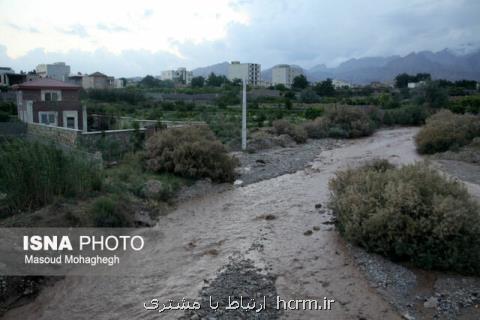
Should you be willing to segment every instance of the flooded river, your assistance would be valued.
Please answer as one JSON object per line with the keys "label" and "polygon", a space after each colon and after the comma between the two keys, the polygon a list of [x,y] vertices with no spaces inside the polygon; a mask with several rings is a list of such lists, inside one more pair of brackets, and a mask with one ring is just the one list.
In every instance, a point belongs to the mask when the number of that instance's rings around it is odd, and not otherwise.
{"label": "flooded river", "polygon": [[332,217],[324,210],[329,196],[328,181],[338,169],[357,165],[363,161],[375,158],[386,158],[396,164],[413,162],[419,159],[415,151],[413,139],[417,129],[403,128],[376,132],[374,136],[350,142],[342,147],[330,150],[318,150],[318,156],[313,163],[304,170],[184,202],[178,205],[177,210],[161,218],[156,228],[159,233],[155,246],[137,260],[138,274],[130,276],[88,277],[68,277],[43,290],[33,302],[11,311],[5,315],[4,319],[177,319],[185,314],[176,312],[165,313],[147,312],[142,305],[154,298],[164,301],[180,297],[197,298],[203,286],[215,278],[218,272],[231,259],[250,259],[262,272],[274,275],[276,291],[283,299],[313,299],[322,300],[325,296],[336,300],[331,311],[288,311],[281,314],[284,319],[402,319],[391,306],[380,297],[354,265],[330,222]]}

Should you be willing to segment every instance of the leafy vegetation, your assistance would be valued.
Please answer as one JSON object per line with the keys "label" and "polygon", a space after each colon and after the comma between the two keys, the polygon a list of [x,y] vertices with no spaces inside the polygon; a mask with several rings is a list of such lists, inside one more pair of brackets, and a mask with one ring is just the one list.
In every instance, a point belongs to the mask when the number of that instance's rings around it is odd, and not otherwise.
{"label": "leafy vegetation", "polygon": [[417,266],[428,269],[451,270],[469,274],[480,274],[480,207],[469,195],[465,187],[456,181],[446,179],[436,171],[421,163],[405,166],[398,169],[394,168],[386,161],[381,161],[362,167],[339,172],[330,183],[332,194],[330,206],[335,215],[337,228],[346,239],[371,251],[385,256],[397,261],[409,261]]}
{"label": "leafy vegetation", "polygon": [[416,141],[418,152],[426,154],[431,154],[459,148],[468,144],[476,137],[480,137],[480,116],[470,115],[462,115],[454,114],[446,109],[435,114],[426,120],[426,124],[416,136]]}
{"label": "leafy vegetation", "polygon": [[82,196],[93,190],[100,190],[102,183],[102,176],[99,168],[80,153],[70,153],[64,152],[52,146],[16,139],[0,143],[0,194],[3,194],[3,198],[0,202],[8,212],[12,213],[21,210],[34,209],[52,202],[57,196]]}
{"label": "leafy vegetation", "polygon": [[13,116],[17,114],[17,109],[15,104],[10,102],[0,102],[0,122],[6,122],[10,121],[11,116]]}
{"label": "leafy vegetation", "polygon": [[234,177],[234,169],[237,163],[233,158],[229,156],[225,147],[214,135],[212,131],[206,127],[196,127],[174,128],[157,134],[149,138],[146,143],[145,160],[146,168],[154,172],[163,173],[171,173],[182,177],[191,178],[210,178],[214,181],[225,182],[233,181]]}
{"label": "leafy vegetation", "polygon": [[122,207],[121,202],[116,197],[112,196],[101,196],[94,201],[90,210],[90,214],[93,222],[96,227],[113,228],[128,227],[132,225],[131,217],[127,215],[125,208]]}

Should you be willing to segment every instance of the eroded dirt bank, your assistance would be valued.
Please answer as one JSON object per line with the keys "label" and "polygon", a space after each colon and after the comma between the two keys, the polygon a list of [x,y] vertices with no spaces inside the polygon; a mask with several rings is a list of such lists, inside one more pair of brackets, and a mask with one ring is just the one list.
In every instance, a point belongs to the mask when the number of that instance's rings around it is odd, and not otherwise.
{"label": "eroded dirt bank", "polygon": [[[311,166],[301,171],[203,197],[191,199],[180,204],[174,212],[163,218],[155,228],[161,233],[155,246],[136,261],[138,272],[130,277],[69,277],[42,291],[34,302],[5,314],[5,319],[176,319],[239,319],[229,315],[201,314],[188,314],[172,311],[161,313],[144,310],[143,303],[155,298],[162,302],[186,298],[203,300],[213,286],[229,295],[228,287],[244,290],[233,294],[250,295],[256,290],[269,297],[277,295],[284,299],[315,299],[321,301],[326,297],[336,300],[331,311],[304,310],[265,313],[260,319],[402,319],[401,314],[381,296],[355,264],[353,259],[331,224],[331,217],[324,208],[329,197],[328,182],[336,170],[375,158],[386,158],[396,164],[410,163],[420,159],[414,150],[413,137],[418,129],[405,128],[379,131],[375,135],[335,149],[321,150]],[[227,276],[231,270],[237,270],[240,276]],[[250,271],[255,279],[265,280],[253,281],[247,276]],[[255,319],[254,313],[240,318]],[[242,270],[242,264],[249,267]]]}

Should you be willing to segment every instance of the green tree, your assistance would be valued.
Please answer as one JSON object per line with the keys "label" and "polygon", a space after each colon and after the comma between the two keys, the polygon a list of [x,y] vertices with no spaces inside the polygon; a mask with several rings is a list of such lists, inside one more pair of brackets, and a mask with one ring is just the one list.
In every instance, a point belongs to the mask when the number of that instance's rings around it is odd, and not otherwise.
{"label": "green tree", "polygon": [[448,102],[448,94],[447,89],[440,87],[436,81],[428,81],[425,85],[418,88],[416,94],[415,101],[420,105],[425,104],[431,108],[442,108],[447,106]]}
{"label": "green tree", "polygon": [[327,79],[327,80],[317,83],[314,88],[316,93],[321,96],[331,97],[335,96],[335,89],[334,87],[331,79]]}
{"label": "green tree", "polygon": [[407,88],[408,86],[408,82],[411,82],[412,78],[411,76],[405,73],[404,73],[397,75],[395,78],[395,86],[398,88]]}
{"label": "green tree", "polygon": [[146,87],[149,88],[156,87],[160,86],[160,80],[153,77],[154,76],[148,75],[145,77],[139,82],[140,86]]}
{"label": "green tree", "polygon": [[295,92],[291,90],[288,91],[284,93],[284,97],[292,100],[296,98]]}
{"label": "green tree", "polygon": [[297,89],[304,89],[308,87],[309,83],[306,78],[302,73],[301,75],[297,76],[293,79],[292,88]]}
{"label": "green tree", "polygon": [[205,83],[205,78],[201,76],[197,76],[199,77],[193,77],[191,81],[191,87],[203,87]]}
{"label": "green tree", "polygon": [[225,84],[229,83],[229,81],[226,77],[222,75],[218,75],[218,77],[215,73],[211,72],[206,81],[207,86],[215,87],[219,87]]}

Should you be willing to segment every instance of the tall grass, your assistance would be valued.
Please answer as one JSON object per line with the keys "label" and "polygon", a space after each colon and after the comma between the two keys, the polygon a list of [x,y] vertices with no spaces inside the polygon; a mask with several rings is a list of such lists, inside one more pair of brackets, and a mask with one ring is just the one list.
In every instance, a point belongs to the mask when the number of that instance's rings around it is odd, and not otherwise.
{"label": "tall grass", "polygon": [[0,205],[10,213],[22,210],[35,209],[51,202],[57,196],[77,196],[100,188],[102,180],[100,169],[79,153],[66,153],[50,145],[29,142],[24,140],[14,139],[0,143],[0,195]]}

